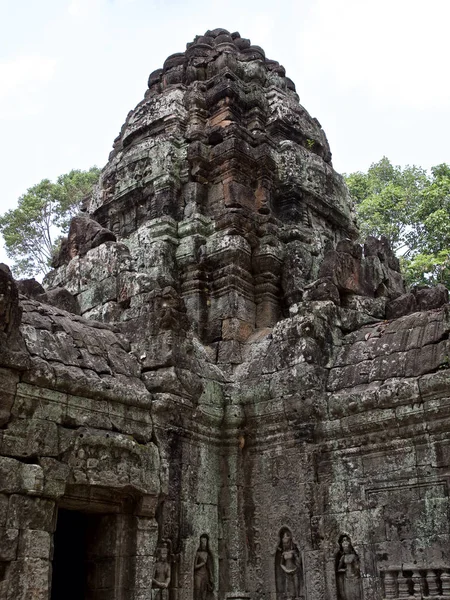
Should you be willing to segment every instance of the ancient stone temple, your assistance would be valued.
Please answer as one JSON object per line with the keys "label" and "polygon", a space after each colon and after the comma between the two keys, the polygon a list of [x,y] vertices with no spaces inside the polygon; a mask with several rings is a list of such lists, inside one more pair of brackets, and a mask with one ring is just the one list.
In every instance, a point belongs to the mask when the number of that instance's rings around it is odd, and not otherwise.
{"label": "ancient stone temple", "polygon": [[450,600],[450,544],[448,491],[450,472],[449,296],[443,287],[406,290],[397,260],[385,240],[370,239],[360,246],[347,188],[332,166],[329,145],[320,124],[301,105],[293,83],[280,65],[238,34],[216,29],[198,37],[151,75],[145,97],[127,117],[95,191],[75,219],[43,287],[33,280],[15,282],[6,266],[0,268],[0,599],[15,600],[370,600],[436,597]]}

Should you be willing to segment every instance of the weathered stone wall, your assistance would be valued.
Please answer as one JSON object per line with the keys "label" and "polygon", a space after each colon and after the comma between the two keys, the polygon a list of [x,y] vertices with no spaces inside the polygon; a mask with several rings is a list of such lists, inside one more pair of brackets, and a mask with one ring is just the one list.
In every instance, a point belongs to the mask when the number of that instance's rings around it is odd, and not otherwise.
{"label": "weathered stone wall", "polygon": [[247,598],[258,600],[364,600],[450,596],[448,459],[449,336],[448,291],[443,287],[406,290],[397,260],[385,240],[368,239],[363,245],[353,242],[357,235],[347,189],[331,164],[331,153],[320,123],[306,112],[283,68],[238,34],[218,29],[204,34],[150,75],[147,96],[128,116],[95,192],[72,224],[44,288],[33,281],[14,282],[6,266],[0,270],[0,597],[10,600],[49,600],[67,554],[65,520],[76,519],[85,530],[77,560],[87,564],[84,597],[93,600],[217,600]]}
{"label": "weathered stone wall", "polygon": [[[4,288],[16,289],[16,295],[4,305],[5,313],[17,314],[19,305],[23,311],[21,327],[3,338],[1,376],[0,484],[1,526],[0,562],[2,566],[0,584],[1,598],[48,598],[51,577],[52,539],[56,524],[56,507],[66,507],[114,515],[115,519],[127,519],[127,535],[135,534],[137,549],[130,550],[130,556],[120,552],[121,540],[117,541],[116,563],[129,560],[133,565],[136,581],[128,582],[118,597],[127,597],[131,590],[138,589],[152,563],[157,533],[154,515],[161,487],[161,456],[153,435],[150,395],[140,378],[140,364],[130,352],[129,342],[108,326],[91,322],[48,305],[18,296],[15,282],[5,276]],[[122,585],[112,573],[108,587],[119,593]]]}
{"label": "weathered stone wall", "polygon": [[[401,571],[418,571],[421,576],[428,570],[449,568],[448,459],[445,449],[448,443],[447,409],[449,380],[447,360],[449,323],[448,307],[387,322],[363,327],[350,334],[342,335],[336,308],[328,302],[317,302],[303,308],[308,317],[296,316],[280,323],[266,339],[256,342],[253,361],[237,368],[236,386],[245,402],[247,443],[243,450],[244,501],[247,505],[246,529],[251,589],[258,597],[267,595],[267,573],[270,581],[269,589],[275,589],[273,564],[278,532],[285,526],[290,528],[302,553],[307,598],[337,598],[335,564],[338,537],[344,532],[350,535],[361,561],[363,598],[380,598],[384,593],[381,577],[383,570],[394,570],[396,579]],[[300,327],[312,330],[311,321],[316,324],[316,340],[320,317],[310,317],[316,313],[333,328],[334,339],[341,339],[328,359],[329,375],[323,378],[317,365],[311,365],[311,351],[299,334]]]}

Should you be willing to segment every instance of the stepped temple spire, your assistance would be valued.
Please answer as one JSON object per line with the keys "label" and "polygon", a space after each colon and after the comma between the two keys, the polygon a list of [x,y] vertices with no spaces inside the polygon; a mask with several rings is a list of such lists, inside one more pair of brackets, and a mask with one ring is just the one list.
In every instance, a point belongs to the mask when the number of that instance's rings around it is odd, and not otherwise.
{"label": "stepped temple spire", "polygon": [[128,115],[94,191],[74,220],[43,286],[34,280],[15,281],[7,265],[0,265],[0,599],[11,600],[367,600],[422,598],[450,599],[450,410],[448,291],[443,286],[406,289],[396,256],[385,239],[359,242],[349,194],[342,177],[333,170],[329,145],[319,122],[307,113],[283,67],[239,34],[216,28],[199,36],[150,75],[144,98]]}

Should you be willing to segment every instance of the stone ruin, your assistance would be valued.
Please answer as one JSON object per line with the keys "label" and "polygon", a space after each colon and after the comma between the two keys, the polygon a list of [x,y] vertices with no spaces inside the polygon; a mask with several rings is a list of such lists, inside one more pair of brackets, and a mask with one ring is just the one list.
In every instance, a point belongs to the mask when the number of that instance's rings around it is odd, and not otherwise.
{"label": "stone ruin", "polygon": [[332,166],[329,145],[319,122],[307,113],[283,67],[238,34],[217,29],[197,38],[150,75],[146,96],[127,117],[97,187],[75,219],[43,287],[35,281],[14,281],[7,266],[0,267],[0,597],[5,600],[363,600],[436,597],[450,599],[450,542],[449,519],[450,438],[449,311],[445,287],[406,290],[397,260],[385,240],[370,238],[360,246],[347,187]]}

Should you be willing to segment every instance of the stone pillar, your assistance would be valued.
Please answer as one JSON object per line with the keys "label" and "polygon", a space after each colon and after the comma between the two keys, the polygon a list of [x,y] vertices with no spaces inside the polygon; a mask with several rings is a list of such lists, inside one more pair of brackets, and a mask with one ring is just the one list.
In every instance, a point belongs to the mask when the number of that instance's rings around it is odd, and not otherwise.
{"label": "stone pillar", "polygon": [[439,594],[439,590],[437,573],[433,570],[429,569],[426,574],[426,579],[428,587],[428,595],[431,597],[438,596]]}
{"label": "stone pillar", "polygon": [[402,571],[400,571],[398,575],[398,598],[401,599],[409,598],[409,594],[408,581],[406,577],[404,575]]}
{"label": "stone pillar", "polygon": [[412,575],[413,589],[413,593],[415,598],[422,598],[423,594],[422,576],[421,576],[419,571],[418,570],[414,570]]}
{"label": "stone pillar", "polygon": [[446,598],[444,599],[450,598],[450,569],[444,569],[441,574],[442,596],[442,598]]}
{"label": "stone pillar", "polygon": [[386,600],[392,600],[397,598],[397,589],[396,572],[389,570],[385,572],[384,580],[385,596]]}
{"label": "stone pillar", "polygon": [[134,581],[132,587],[134,587],[134,600],[151,600],[152,596],[152,581],[155,551],[157,546],[158,538],[158,526],[154,517],[154,513],[156,506],[156,499],[148,497],[143,499],[139,511],[140,514],[134,518],[135,536],[135,566]]}
{"label": "stone pillar", "polygon": [[244,416],[242,407],[238,405],[229,405],[225,412],[224,422],[227,426],[227,442],[224,457],[222,488],[219,508],[222,519],[223,534],[221,552],[221,567],[219,585],[219,598],[246,598],[246,569],[247,555],[244,516],[243,515],[243,463],[242,453],[245,441],[239,430]]}
{"label": "stone pillar", "polygon": [[51,578],[52,534],[55,526],[55,503],[49,500],[22,495],[14,494],[9,497],[6,516],[5,526],[0,528],[0,559],[3,564],[3,581],[0,581],[0,597],[4,600],[49,600],[50,596]]}
{"label": "stone pillar", "polygon": [[178,197],[180,186],[179,182],[175,177],[165,174],[154,180],[154,198],[151,207],[151,218],[157,218],[162,217],[167,215],[176,218],[179,216]]}
{"label": "stone pillar", "polygon": [[[204,253],[204,246],[210,225],[209,219],[196,212],[186,220],[179,224],[178,233],[180,239],[176,254],[177,265],[180,271],[181,293],[186,308],[187,316],[197,329],[197,333],[201,336],[207,321],[209,285]],[[186,206],[190,204],[193,211],[198,208],[196,200],[190,200]],[[195,185],[199,186],[199,184],[191,184],[191,187]]]}
{"label": "stone pillar", "polygon": [[253,330],[255,321],[255,311],[253,278],[251,272],[251,247],[247,240],[241,235],[233,235],[220,231],[209,238],[206,245],[207,260],[213,273],[213,280],[211,288],[211,302],[209,314],[208,333],[211,339],[230,339],[230,331],[232,338],[239,339],[243,330]]}
{"label": "stone pillar", "polygon": [[158,529],[157,524],[154,518],[136,517],[136,548],[135,565],[134,596],[135,600],[151,600],[152,596],[152,580],[154,561],[154,555],[157,544],[158,536]]}
{"label": "stone pillar", "polygon": [[253,253],[252,262],[255,275],[256,328],[273,327],[279,319],[281,314],[280,299],[280,276],[282,264],[282,248],[280,243],[272,237],[268,236],[262,240],[257,250]]}

